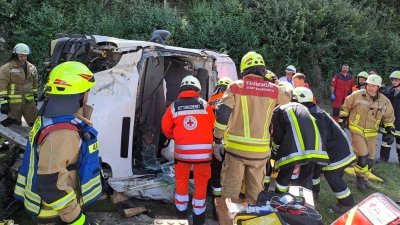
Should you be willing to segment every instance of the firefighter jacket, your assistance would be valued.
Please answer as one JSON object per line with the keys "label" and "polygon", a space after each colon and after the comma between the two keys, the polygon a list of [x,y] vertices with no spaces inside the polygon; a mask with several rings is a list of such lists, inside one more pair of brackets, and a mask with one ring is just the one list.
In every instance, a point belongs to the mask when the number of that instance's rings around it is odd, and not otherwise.
{"label": "firefighter jacket", "polygon": [[205,100],[201,98],[197,92],[188,90],[180,93],[177,100],[170,105],[162,119],[162,130],[166,137],[175,141],[174,152],[174,156],[176,160],[187,162],[207,162],[212,160],[213,145],[213,136],[212,132],[215,119],[214,113],[211,108]]}
{"label": "firefighter jacket", "polygon": [[[395,95],[395,89],[396,88],[392,87],[386,91],[386,96],[390,101],[394,109],[394,113],[395,119],[394,124],[396,131],[397,136],[400,136],[400,94]],[[386,131],[385,132],[386,134]]]}
{"label": "firefighter jacket", "polygon": [[36,68],[33,64],[27,62],[27,73],[26,75],[23,66],[16,61],[12,60],[0,68],[0,97],[8,96],[10,98],[9,102],[10,104],[21,103],[24,97],[27,101],[34,101],[34,97],[37,93],[38,83],[38,76]]}
{"label": "firefighter jacket", "polygon": [[338,73],[334,75],[331,82],[331,86],[335,87],[335,91],[334,93],[336,97],[336,101],[341,101],[342,103],[345,99],[347,95],[351,93],[351,88],[355,85],[354,82],[353,76],[351,74],[347,74],[347,76],[345,76],[341,73]]}
{"label": "firefighter jacket", "polygon": [[212,109],[213,110],[215,110],[216,107],[221,100],[225,92],[219,92],[219,93],[212,95],[208,102],[208,103]]}
{"label": "firefighter jacket", "polygon": [[[82,143],[80,149],[81,150],[79,160],[77,164],[81,197],[80,201],[83,205],[87,205],[97,200],[102,195],[102,173],[99,156],[97,137],[97,131],[91,126],[84,121],[72,115],[68,116],[62,116],[50,118],[46,118],[38,117],[35,122],[29,135],[29,141],[27,145],[19,172],[14,192],[14,197],[24,202],[25,208],[30,215],[37,216],[40,212],[42,203],[56,211],[62,209],[77,196],[73,190],[60,199],[54,202],[45,202],[38,194],[36,186],[38,165],[38,134],[44,129],[48,127],[63,123],[67,123],[75,125],[78,129],[82,137]],[[65,147],[70,149],[70,146]]]}
{"label": "firefighter jacket", "polygon": [[304,164],[312,161],[322,165],[327,165],[329,162],[329,158],[322,142],[321,138],[315,119],[310,114],[307,108],[301,104],[296,102],[292,102],[287,104],[278,106],[275,109],[273,113],[272,122],[273,126],[272,143],[273,148],[277,149],[276,154],[271,158],[275,159],[275,169],[288,167],[300,164]]}
{"label": "firefighter jacket", "polygon": [[356,159],[356,157],[351,146],[351,144],[346,134],[336,122],[323,110],[316,105],[312,104],[307,106],[311,115],[315,118],[317,126],[321,136],[322,142],[325,146],[330,162],[327,166],[323,167],[322,170],[332,171],[347,167],[348,165],[353,163]]}
{"label": "firefighter jacket", "polygon": [[281,88],[274,84],[264,80],[259,76],[250,74],[243,77],[243,79],[234,82],[229,85],[221,101],[217,106],[216,111],[216,121],[214,127],[214,137],[221,138],[224,136],[226,152],[236,157],[255,160],[263,160],[270,156],[270,137],[269,128],[273,110],[276,104],[285,104],[289,102],[292,97],[291,93],[286,91],[283,87]]}
{"label": "firefighter jacket", "polygon": [[364,90],[359,90],[347,97],[342,107],[343,108],[339,115],[342,117],[349,117],[349,128],[351,132],[355,132],[364,137],[376,137],[378,134],[379,125],[382,120],[384,127],[393,127],[395,118],[394,115],[394,111],[392,105],[387,97],[382,94],[378,92],[375,100]]}

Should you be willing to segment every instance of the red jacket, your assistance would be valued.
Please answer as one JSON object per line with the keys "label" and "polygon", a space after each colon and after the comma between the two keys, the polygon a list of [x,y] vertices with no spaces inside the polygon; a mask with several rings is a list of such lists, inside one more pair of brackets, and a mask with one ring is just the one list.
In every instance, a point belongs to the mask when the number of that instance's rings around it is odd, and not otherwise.
{"label": "red jacket", "polygon": [[352,75],[348,73],[347,76],[344,76],[341,72],[334,75],[331,82],[331,86],[335,87],[335,89],[334,93],[336,97],[336,100],[334,101],[340,101],[344,102],[345,98],[347,97],[350,92],[351,94],[351,88],[355,85],[354,80]]}
{"label": "red jacket", "polygon": [[180,161],[191,162],[204,162],[211,161],[213,149],[213,130],[215,119],[214,113],[206,101],[200,97],[198,93],[194,91],[182,91],[179,95],[177,100],[170,105],[162,119],[162,130],[167,138],[173,138],[175,142],[175,159]]}

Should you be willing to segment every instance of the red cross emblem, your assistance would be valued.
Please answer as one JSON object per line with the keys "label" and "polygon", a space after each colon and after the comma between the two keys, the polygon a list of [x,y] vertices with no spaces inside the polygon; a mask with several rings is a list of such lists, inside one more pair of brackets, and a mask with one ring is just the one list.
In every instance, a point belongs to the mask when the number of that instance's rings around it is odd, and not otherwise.
{"label": "red cross emblem", "polygon": [[194,130],[197,126],[197,119],[195,117],[191,116],[187,116],[184,120],[184,127],[188,130]]}

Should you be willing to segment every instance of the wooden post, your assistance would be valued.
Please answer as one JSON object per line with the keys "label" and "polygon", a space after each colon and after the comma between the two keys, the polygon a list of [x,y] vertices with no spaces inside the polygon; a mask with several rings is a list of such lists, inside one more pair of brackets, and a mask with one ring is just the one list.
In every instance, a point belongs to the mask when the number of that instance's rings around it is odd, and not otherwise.
{"label": "wooden post", "polygon": [[141,213],[147,211],[147,209],[146,208],[142,206],[143,207],[138,207],[126,209],[122,210],[124,211],[124,215],[127,219],[128,218]]}

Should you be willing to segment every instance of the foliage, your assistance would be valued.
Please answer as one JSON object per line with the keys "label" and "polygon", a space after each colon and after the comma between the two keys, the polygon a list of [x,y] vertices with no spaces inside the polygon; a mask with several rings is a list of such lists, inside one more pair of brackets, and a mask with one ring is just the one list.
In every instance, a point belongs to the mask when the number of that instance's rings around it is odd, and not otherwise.
{"label": "foliage", "polygon": [[[94,34],[139,40],[148,40],[155,29],[169,30],[172,35],[168,44],[190,48],[209,49],[228,53],[238,66],[242,56],[247,52],[253,50],[260,52],[264,57],[268,68],[280,76],[284,76],[284,68],[291,63],[301,72],[305,73],[308,78],[307,82],[314,86],[318,86],[318,95],[325,98],[329,91],[323,91],[333,74],[339,71],[343,63],[348,63],[353,74],[374,68],[386,79],[391,72],[400,68],[400,35],[400,4],[395,0],[347,0],[331,1],[309,0],[234,0],[230,1],[214,0],[170,0],[166,1],[124,0],[63,1],[59,0],[31,0],[27,1],[17,0],[0,0],[0,36],[7,40],[5,52],[9,52],[16,43],[24,42],[31,46],[32,52],[30,59],[39,69],[43,69],[41,65],[48,53],[49,44],[56,33],[67,33]],[[4,62],[10,54],[0,54],[0,62]]]}

